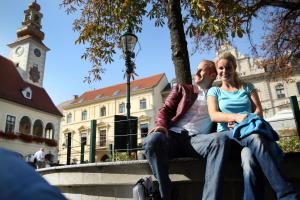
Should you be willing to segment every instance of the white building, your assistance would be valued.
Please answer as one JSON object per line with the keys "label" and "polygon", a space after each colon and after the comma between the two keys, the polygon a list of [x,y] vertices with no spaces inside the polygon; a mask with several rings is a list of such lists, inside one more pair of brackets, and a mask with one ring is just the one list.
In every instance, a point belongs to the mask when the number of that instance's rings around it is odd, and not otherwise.
{"label": "white building", "polygon": [[17,40],[9,45],[10,49],[10,59],[4,57],[0,55],[0,147],[2,147],[16,151],[24,156],[35,153],[39,148],[44,147],[47,154],[51,154],[54,162],[57,160],[58,149],[57,145],[59,136],[60,122],[62,115],[56,107],[43,87],[43,81],[45,65],[46,53],[49,49],[43,44],[44,34],[41,30],[41,16],[39,3],[34,2],[30,4],[28,9],[24,11],[24,19],[22,23],[22,27],[17,30]]}
{"label": "white building", "polygon": [[[244,81],[248,82],[253,83],[258,92],[259,97],[261,101],[264,113],[264,118],[269,118],[273,116],[278,112],[284,109],[290,109],[290,105],[289,96],[296,96],[298,99],[298,103],[300,100],[300,62],[295,62],[293,66],[294,70],[288,80],[280,78],[276,79],[272,78],[269,72],[255,64],[255,60],[246,55],[241,54],[237,49],[229,45],[225,45],[218,51],[217,56],[223,52],[228,51],[232,53],[236,57],[237,61],[237,70]],[[217,79],[216,84],[219,83]]]}

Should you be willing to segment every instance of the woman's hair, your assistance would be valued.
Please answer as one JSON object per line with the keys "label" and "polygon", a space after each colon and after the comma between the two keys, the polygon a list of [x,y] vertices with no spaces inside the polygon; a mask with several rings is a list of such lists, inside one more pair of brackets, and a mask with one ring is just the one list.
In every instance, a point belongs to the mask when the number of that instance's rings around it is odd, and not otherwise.
{"label": "woman's hair", "polygon": [[237,64],[235,56],[233,55],[229,52],[225,52],[218,56],[218,57],[215,63],[216,63],[215,67],[217,68],[218,63],[221,59],[225,59],[231,62],[235,70],[234,75],[233,73],[234,78],[234,82],[236,86],[237,87],[239,88],[243,88],[246,83],[240,79],[238,74],[236,70],[237,68]]}

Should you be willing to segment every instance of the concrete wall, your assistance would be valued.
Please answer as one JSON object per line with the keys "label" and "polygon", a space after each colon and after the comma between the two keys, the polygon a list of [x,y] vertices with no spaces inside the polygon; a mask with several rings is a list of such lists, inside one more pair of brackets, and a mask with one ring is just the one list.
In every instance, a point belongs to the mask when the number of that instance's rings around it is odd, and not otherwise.
{"label": "concrete wall", "polygon": [[[78,165],[64,166],[38,170],[40,174],[53,185],[57,186],[69,199],[74,200],[84,199],[107,200],[127,200],[132,199],[132,188],[138,179],[142,177],[151,175],[151,171],[146,160],[136,161],[97,163]],[[176,185],[180,194],[180,200],[190,200],[201,199],[202,188],[204,178],[205,164],[204,160],[192,159],[187,158],[174,160],[170,162],[170,176],[172,180]],[[242,200],[243,188],[242,174],[240,166],[240,161],[237,159],[231,159],[226,170],[224,180],[223,199],[230,200]],[[300,172],[298,168],[300,161],[300,154],[288,154],[283,164],[284,172],[289,180],[293,183],[298,193],[300,193]],[[265,199],[270,200],[276,199],[266,180]]]}

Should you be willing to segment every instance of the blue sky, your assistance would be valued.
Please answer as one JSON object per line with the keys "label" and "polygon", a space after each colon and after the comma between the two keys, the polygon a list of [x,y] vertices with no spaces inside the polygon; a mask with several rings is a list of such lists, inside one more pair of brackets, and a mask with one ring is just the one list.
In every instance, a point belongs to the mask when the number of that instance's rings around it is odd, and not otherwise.
{"label": "blue sky", "polygon": [[[63,101],[71,99],[74,94],[79,95],[87,91],[125,82],[124,75],[124,61],[120,54],[116,54],[112,64],[105,66],[106,72],[102,76],[102,80],[89,84],[82,81],[90,68],[91,64],[80,58],[83,52],[85,47],[81,45],[75,45],[75,41],[78,35],[78,33],[72,31],[72,22],[76,16],[66,14],[64,8],[60,8],[59,5],[62,0],[40,0],[36,1],[41,5],[41,11],[43,15],[42,22],[42,30],[45,34],[44,44],[50,48],[46,58],[46,65],[44,79],[44,87],[56,105]],[[175,75],[171,56],[169,32],[167,28],[155,28],[153,22],[148,20],[144,22],[142,33],[137,34],[141,48],[139,53],[136,58],[136,73],[140,76],[136,77],[138,79],[160,73],[166,73],[168,80],[174,79]],[[0,54],[6,57],[9,57],[9,49],[6,45],[16,40],[16,30],[21,27],[21,23],[24,17],[23,12],[33,0],[5,0],[1,2],[0,13],[0,22],[1,26],[0,33]],[[198,53],[190,57],[191,69],[193,73],[200,60],[205,59],[214,59],[215,55],[214,51],[203,53]],[[248,42],[244,39],[237,42],[239,51],[248,54]],[[188,41],[189,49],[193,45]]]}

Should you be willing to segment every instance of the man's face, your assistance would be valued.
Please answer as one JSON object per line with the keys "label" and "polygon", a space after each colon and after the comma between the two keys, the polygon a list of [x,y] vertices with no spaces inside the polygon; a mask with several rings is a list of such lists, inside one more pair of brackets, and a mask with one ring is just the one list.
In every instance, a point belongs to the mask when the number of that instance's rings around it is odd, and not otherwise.
{"label": "man's face", "polygon": [[194,78],[195,84],[200,85],[204,83],[204,84],[211,83],[215,80],[216,76],[216,75],[213,71],[212,67],[211,67],[208,65],[212,63],[209,63],[204,61],[199,64],[198,67],[196,74]]}

